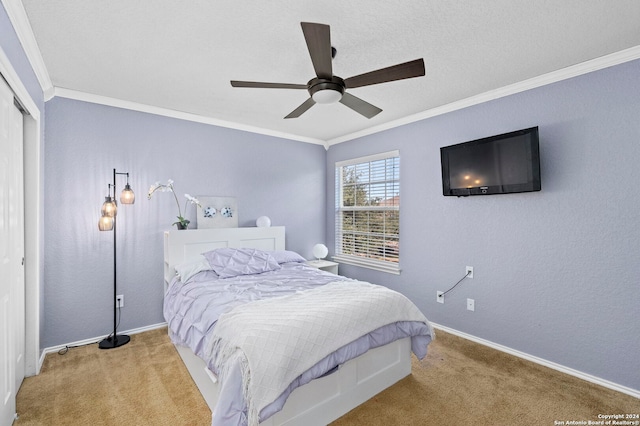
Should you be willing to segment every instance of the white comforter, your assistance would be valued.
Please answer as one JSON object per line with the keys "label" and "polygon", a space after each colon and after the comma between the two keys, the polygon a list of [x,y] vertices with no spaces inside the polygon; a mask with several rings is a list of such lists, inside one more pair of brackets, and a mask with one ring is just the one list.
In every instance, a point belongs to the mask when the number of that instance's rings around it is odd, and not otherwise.
{"label": "white comforter", "polygon": [[361,282],[342,282],[331,283],[318,288],[274,299],[263,300],[237,307],[228,313],[221,315],[206,350],[224,379],[225,375],[224,367],[232,356],[238,356],[241,364],[244,394],[248,405],[248,425],[258,425],[258,413],[277,398],[293,380],[326,356],[360,337],[385,325],[403,321],[428,322],[417,307],[401,294],[383,287]]}

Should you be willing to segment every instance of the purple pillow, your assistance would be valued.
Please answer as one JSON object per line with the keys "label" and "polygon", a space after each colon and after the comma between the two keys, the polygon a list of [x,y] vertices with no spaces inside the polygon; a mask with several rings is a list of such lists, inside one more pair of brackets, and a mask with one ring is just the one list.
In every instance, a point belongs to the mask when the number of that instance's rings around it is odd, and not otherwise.
{"label": "purple pillow", "polygon": [[207,260],[213,270],[217,273],[220,278],[228,278],[243,275],[257,274],[280,269],[281,267],[275,259],[268,253],[262,250],[247,248],[220,248],[202,254]]}

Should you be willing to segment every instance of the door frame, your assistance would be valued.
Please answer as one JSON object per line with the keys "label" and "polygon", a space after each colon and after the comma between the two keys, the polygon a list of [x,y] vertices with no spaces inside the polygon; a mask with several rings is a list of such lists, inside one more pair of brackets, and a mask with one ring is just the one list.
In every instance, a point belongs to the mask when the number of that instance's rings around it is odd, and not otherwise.
{"label": "door frame", "polygon": [[43,360],[43,355],[40,350],[41,286],[43,282],[43,218],[42,209],[44,196],[43,192],[42,151],[42,134],[41,111],[29,93],[0,45],[0,72],[27,114],[24,115],[23,147],[24,165],[24,215],[25,243],[25,376],[39,375]]}

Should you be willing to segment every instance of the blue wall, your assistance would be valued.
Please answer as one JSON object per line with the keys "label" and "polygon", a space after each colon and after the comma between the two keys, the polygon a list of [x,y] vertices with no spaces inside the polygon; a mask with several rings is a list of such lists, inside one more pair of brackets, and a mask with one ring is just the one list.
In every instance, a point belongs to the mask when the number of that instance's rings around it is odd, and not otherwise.
{"label": "blue wall", "polygon": [[[119,330],[125,330],[165,322],[162,313],[163,283],[163,255],[162,234],[176,220],[177,210],[174,198],[169,193],[157,193],[148,201],[146,192],[154,182],[172,179],[182,207],[185,199],[182,194],[238,197],[239,226],[255,226],[256,217],[267,214],[274,224],[287,226],[287,246],[311,259],[313,245],[323,240],[325,233],[325,147],[303,143],[62,98],[55,98],[46,103],[45,202],[45,328],[41,345],[47,347],[108,334],[113,328],[113,290],[112,279],[113,233],[98,231],[97,225],[102,204],[114,169],[130,173],[130,183],[136,194],[135,205],[119,207],[117,232],[118,244],[118,291],[126,297]],[[195,225],[196,212],[190,207],[188,216]],[[123,178],[115,183],[122,188],[125,182]]]}
{"label": "blue wall", "polygon": [[[640,61],[635,61],[330,147],[327,159],[327,197],[334,198],[334,162],[399,148],[401,161],[401,276],[396,276],[343,265],[340,270],[350,276],[390,286],[409,296],[432,321],[632,388],[640,390],[640,267],[640,198],[634,194],[640,175]],[[542,176],[542,192],[459,198],[442,196],[439,147],[533,126],[539,126]],[[438,305],[435,291],[448,289],[464,276],[466,265],[474,266],[474,278],[463,282]],[[334,207],[327,205],[327,242],[334,244]],[[466,298],[475,298],[475,312],[466,310]]]}

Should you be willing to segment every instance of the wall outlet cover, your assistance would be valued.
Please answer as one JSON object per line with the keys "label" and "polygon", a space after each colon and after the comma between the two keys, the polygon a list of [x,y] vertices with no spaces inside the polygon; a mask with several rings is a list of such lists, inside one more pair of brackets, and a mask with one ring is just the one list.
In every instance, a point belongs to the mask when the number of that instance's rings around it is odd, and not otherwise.
{"label": "wall outlet cover", "polygon": [[467,298],[467,310],[474,311],[475,309],[475,303],[474,299]]}

